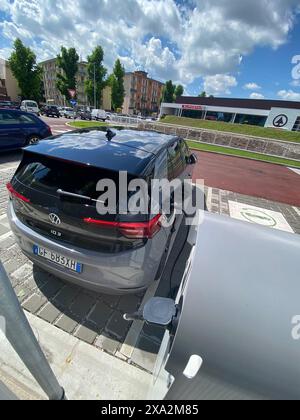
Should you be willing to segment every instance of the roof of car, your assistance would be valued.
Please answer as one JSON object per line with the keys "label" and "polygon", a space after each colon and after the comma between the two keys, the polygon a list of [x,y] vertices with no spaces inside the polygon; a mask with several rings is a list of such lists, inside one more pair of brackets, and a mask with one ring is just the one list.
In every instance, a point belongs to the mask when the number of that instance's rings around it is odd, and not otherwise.
{"label": "roof of car", "polygon": [[66,133],[49,139],[41,141],[37,144],[27,147],[25,150],[55,158],[76,162],[89,166],[104,168],[116,171],[126,171],[132,174],[140,175],[145,172],[149,164],[158,153],[174,141],[174,136],[148,131],[141,131],[130,129],[111,129],[116,135],[109,141],[107,137],[107,129],[102,127],[98,128],[84,129]]}

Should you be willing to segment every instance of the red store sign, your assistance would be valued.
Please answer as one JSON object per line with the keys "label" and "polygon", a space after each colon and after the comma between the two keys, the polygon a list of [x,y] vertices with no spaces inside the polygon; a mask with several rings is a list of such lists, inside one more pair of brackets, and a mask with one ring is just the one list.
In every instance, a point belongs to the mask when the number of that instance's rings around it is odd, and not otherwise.
{"label": "red store sign", "polygon": [[182,107],[182,109],[187,110],[197,110],[195,111],[201,110],[199,111],[203,110],[203,107],[200,105],[184,104],[183,104]]}

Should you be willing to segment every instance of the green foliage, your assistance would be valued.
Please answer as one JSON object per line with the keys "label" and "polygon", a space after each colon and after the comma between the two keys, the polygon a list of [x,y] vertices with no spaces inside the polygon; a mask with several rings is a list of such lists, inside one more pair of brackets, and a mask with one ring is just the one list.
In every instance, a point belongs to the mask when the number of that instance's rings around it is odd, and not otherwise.
{"label": "green foliage", "polygon": [[173,103],[175,99],[176,84],[175,86],[172,81],[173,80],[170,80],[166,82],[163,95],[163,102],[168,103]]}
{"label": "green foliage", "polygon": [[111,87],[112,91],[112,106],[114,110],[121,109],[123,105],[125,96],[124,81],[125,74],[125,70],[121,63],[122,62],[118,59],[117,59],[114,66],[113,73],[109,78],[108,82]]}
{"label": "green foliage", "polygon": [[182,85],[178,85],[175,90],[175,95],[176,99],[182,96],[184,92],[184,87]]}
{"label": "green foliage", "polygon": [[106,78],[107,70],[103,65],[104,53],[102,48],[99,44],[94,50],[91,55],[88,56],[88,64],[87,68],[88,78],[85,84],[85,90],[90,104],[94,105],[95,99],[95,89],[96,91],[96,108],[100,108],[102,104],[102,92],[106,85],[105,76]]}
{"label": "green foliage", "polygon": [[41,85],[43,70],[36,64],[36,56],[34,52],[29,48],[24,45],[20,39],[16,39],[14,43],[14,49],[9,59],[9,65],[12,72],[18,83],[19,87],[21,91],[21,95],[22,99],[31,99],[36,101],[40,101],[42,94],[41,89]]}
{"label": "green foliage", "polygon": [[75,48],[70,48],[68,49],[62,46],[61,49],[61,54],[57,56],[57,65],[61,71],[61,72],[57,74],[57,81],[56,85],[61,94],[66,97],[67,100],[70,100],[71,98],[68,91],[70,89],[76,89],[76,76],[78,71],[78,67],[79,57],[77,53]]}
{"label": "green foliage", "polygon": [[207,93],[204,91],[203,91],[197,96],[199,97],[206,98],[207,97]]}

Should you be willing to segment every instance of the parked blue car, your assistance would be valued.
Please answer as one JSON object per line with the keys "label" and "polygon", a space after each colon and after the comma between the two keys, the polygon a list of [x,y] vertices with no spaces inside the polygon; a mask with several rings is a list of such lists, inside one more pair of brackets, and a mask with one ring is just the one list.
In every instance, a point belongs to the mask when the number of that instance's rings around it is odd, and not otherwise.
{"label": "parked blue car", "polygon": [[5,151],[18,149],[28,145],[33,144],[42,139],[52,136],[51,128],[48,125],[35,115],[17,110],[0,109],[0,152]]}

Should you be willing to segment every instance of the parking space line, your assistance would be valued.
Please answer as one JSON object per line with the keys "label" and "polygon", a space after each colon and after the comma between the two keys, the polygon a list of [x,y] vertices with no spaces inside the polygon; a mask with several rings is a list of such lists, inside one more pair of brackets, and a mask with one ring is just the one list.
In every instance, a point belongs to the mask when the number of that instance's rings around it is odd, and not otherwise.
{"label": "parking space line", "polygon": [[3,172],[15,169],[17,168],[18,164],[16,164],[13,166],[2,168],[1,167],[0,172]]}
{"label": "parking space line", "polygon": [[7,217],[6,213],[0,216],[0,223],[2,223],[2,220],[5,220],[5,223],[7,221]]}
{"label": "parking space line", "polygon": [[293,208],[298,215],[300,216],[300,209],[296,207],[293,207]]}
{"label": "parking space line", "polygon": [[289,168],[290,170],[299,175],[300,175],[300,169],[293,168]]}
{"label": "parking space line", "polygon": [[212,206],[212,188],[210,187],[208,187],[207,194],[207,200],[206,198],[207,203],[205,204],[207,204],[207,208],[209,212],[211,212]]}
{"label": "parking space line", "polygon": [[0,236],[0,242],[3,242],[4,241],[13,235],[13,232],[11,231],[7,233]]}

